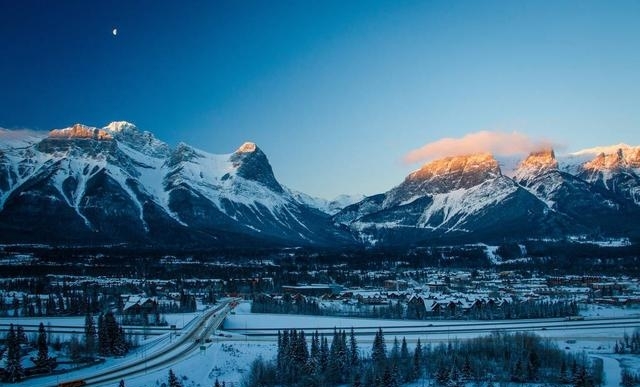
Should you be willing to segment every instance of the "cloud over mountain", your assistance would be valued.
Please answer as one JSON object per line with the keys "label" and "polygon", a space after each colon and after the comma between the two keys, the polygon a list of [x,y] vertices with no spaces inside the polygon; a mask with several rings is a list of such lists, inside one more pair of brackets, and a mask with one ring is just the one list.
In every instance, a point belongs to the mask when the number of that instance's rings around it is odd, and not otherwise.
{"label": "cloud over mountain", "polygon": [[424,145],[407,153],[404,158],[405,163],[411,163],[422,162],[449,156],[455,156],[482,153],[489,153],[501,156],[506,156],[522,154],[526,154],[533,151],[551,147],[558,147],[559,146],[546,139],[536,139],[515,131],[510,133],[497,131],[477,131],[479,132],[470,133],[460,138],[444,138]]}

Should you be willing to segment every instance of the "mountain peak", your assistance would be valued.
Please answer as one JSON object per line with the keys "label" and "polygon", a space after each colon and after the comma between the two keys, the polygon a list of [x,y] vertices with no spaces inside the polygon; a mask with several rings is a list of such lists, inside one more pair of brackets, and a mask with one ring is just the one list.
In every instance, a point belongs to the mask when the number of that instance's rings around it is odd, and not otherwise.
{"label": "mountain peak", "polygon": [[496,177],[501,175],[499,164],[491,154],[487,153],[474,154],[448,157],[432,161],[424,165],[418,170],[410,174],[406,179],[410,181],[420,181],[431,180],[435,178],[446,178],[448,176],[459,181],[460,188],[468,188],[478,184],[485,180]]}
{"label": "mountain peak", "polygon": [[255,152],[258,148],[255,143],[251,142],[245,142],[237,149],[236,153],[250,153]]}
{"label": "mountain peak", "polygon": [[449,157],[427,163],[423,167],[407,176],[403,182],[389,192],[385,200],[384,206],[394,205],[415,198],[430,194],[437,194],[446,193],[461,189],[468,189],[481,184],[486,181],[496,179],[502,175],[498,162],[491,154],[484,153]]}
{"label": "mountain peak", "polygon": [[62,129],[55,129],[49,132],[48,139],[82,139],[105,140],[111,140],[114,138],[107,131],[77,123],[71,127]]}
{"label": "mountain peak", "polygon": [[110,132],[115,132],[115,133],[130,129],[137,129],[137,127],[133,124],[129,122],[125,121],[113,121],[103,128],[104,129]]}
{"label": "mountain peak", "polygon": [[549,148],[542,150],[531,152],[527,158],[520,163],[515,175],[515,180],[521,182],[549,171],[558,169],[558,164],[553,149]]}
{"label": "mountain peak", "polygon": [[627,168],[631,168],[635,169],[640,168],[640,147],[633,147],[626,144],[613,145],[613,146],[593,148],[574,153],[573,155],[583,156],[588,155],[595,155],[595,157],[582,165],[583,169],[588,171],[619,170]]}
{"label": "mountain peak", "polygon": [[276,179],[271,166],[265,154],[252,142],[245,142],[236,152],[231,155],[230,160],[237,169],[238,175],[247,179],[257,181],[268,187],[276,192],[283,192],[283,189]]}

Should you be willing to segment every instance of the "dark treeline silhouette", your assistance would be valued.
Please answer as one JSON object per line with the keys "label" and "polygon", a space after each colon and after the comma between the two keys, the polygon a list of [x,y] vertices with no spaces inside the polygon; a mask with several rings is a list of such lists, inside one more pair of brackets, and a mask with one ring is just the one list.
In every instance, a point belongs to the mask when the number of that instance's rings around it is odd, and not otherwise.
{"label": "dark treeline silhouette", "polygon": [[[0,251],[1,256],[8,258],[13,254],[22,253],[33,255],[38,260],[27,265],[0,265],[0,270],[9,277],[32,276],[45,276],[51,274],[61,274],[94,276],[103,275],[119,277],[171,279],[181,276],[199,278],[222,278],[224,271],[222,267],[195,265],[168,265],[159,263],[162,257],[171,256],[191,259],[195,264],[219,261],[240,262],[252,260],[271,260],[277,262],[283,271],[298,270],[320,265],[331,267],[341,263],[349,270],[360,269],[364,270],[383,269],[393,263],[402,262],[405,267],[418,268],[427,266],[445,268],[487,268],[493,266],[487,258],[483,247],[449,243],[440,247],[432,241],[424,243],[423,247],[351,248],[332,249],[306,248],[293,250],[284,248],[242,249],[172,249],[148,247],[118,246],[77,248],[51,247],[7,246]],[[506,269],[534,270],[550,274],[615,274],[623,271],[631,275],[640,274],[640,241],[632,240],[630,245],[616,246],[600,246],[596,244],[567,241],[542,241],[528,240],[521,242],[500,241],[498,252],[504,260],[523,258],[521,244],[530,260],[516,260],[502,265]],[[234,267],[236,277],[241,277],[247,272],[239,267]],[[443,259],[443,251],[448,258]]]}
{"label": "dark treeline silhouette", "polygon": [[602,384],[602,364],[597,362],[590,363],[586,356],[567,353],[558,348],[553,342],[529,333],[504,334],[497,333],[468,340],[455,340],[433,346],[429,344],[424,346],[419,339],[411,351],[406,340],[394,338],[391,349],[387,348],[385,337],[381,329],[377,330],[369,356],[360,350],[352,328],[351,332],[334,330],[331,340],[315,331],[308,338],[304,331],[286,330],[278,333],[278,349],[276,359],[269,361],[260,358],[254,361],[244,381],[245,387],[270,386],[333,386],[344,385],[373,387],[396,386],[421,380],[434,382],[438,386],[457,387],[469,382],[490,386],[500,382],[561,384],[579,387],[597,386]]}

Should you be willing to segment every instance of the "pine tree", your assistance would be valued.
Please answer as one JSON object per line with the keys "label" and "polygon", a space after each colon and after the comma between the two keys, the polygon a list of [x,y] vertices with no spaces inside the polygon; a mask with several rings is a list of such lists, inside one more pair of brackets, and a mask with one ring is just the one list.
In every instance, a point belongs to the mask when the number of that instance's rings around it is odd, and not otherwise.
{"label": "pine tree", "polygon": [[422,372],[422,358],[423,356],[421,343],[419,337],[414,352],[412,366],[411,380],[413,381],[417,380],[420,376]]}
{"label": "pine tree", "polygon": [[320,345],[319,334],[317,330],[313,334],[311,342],[310,355],[311,360],[317,365],[319,364],[320,356]]}
{"label": "pine tree", "polygon": [[358,354],[358,350],[357,343],[353,327],[352,327],[350,331],[350,337],[349,358],[349,363],[351,367],[355,367],[358,363],[359,358]]}
{"label": "pine tree", "polygon": [[328,368],[329,358],[329,348],[328,341],[326,337],[322,337],[322,344],[320,350],[320,368],[322,373],[326,372]]}
{"label": "pine tree", "polygon": [[621,386],[624,387],[634,387],[636,383],[634,379],[633,375],[630,371],[626,369],[622,369],[621,372]]}
{"label": "pine tree", "polygon": [[341,382],[343,374],[342,373],[342,366],[340,357],[339,353],[340,351],[340,345],[341,337],[337,330],[334,328],[333,338],[331,343],[328,361],[327,374],[327,379],[330,384],[338,384]]}
{"label": "pine tree", "polygon": [[527,367],[527,374],[529,381],[533,381],[537,379],[539,367],[540,367],[540,360],[536,352],[532,350],[529,354],[529,357]]}
{"label": "pine tree", "polygon": [[378,372],[382,372],[385,366],[387,361],[386,352],[386,347],[383,333],[381,328],[379,328],[374,338],[372,349],[372,358],[375,368]]}
{"label": "pine tree", "polygon": [[111,354],[110,349],[110,341],[106,327],[105,322],[105,316],[101,313],[98,319],[98,337],[99,353],[104,356],[107,356]]}
{"label": "pine tree", "polygon": [[119,387],[125,387],[125,383],[123,379],[121,379],[119,383]]}
{"label": "pine tree", "polygon": [[394,341],[391,349],[389,359],[390,357],[390,362],[393,364],[398,364],[400,356],[400,344],[397,337],[394,337]]}
{"label": "pine tree", "polygon": [[290,361],[289,354],[289,331],[284,329],[282,336],[279,340],[281,344],[278,346],[277,363],[277,376],[279,380],[285,380],[285,379]]}
{"label": "pine tree", "polygon": [[11,324],[6,338],[7,354],[5,373],[5,380],[9,382],[16,382],[21,381],[24,376],[24,371],[21,364],[20,342],[13,324]]}
{"label": "pine tree", "polygon": [[46,331],[43,323],[41,322],[39,326],[39,330],[37,342],[38,353],[36,358],[31,358],[31,361],[34,362],[37,371],[42,372],[51,372],[57,365],[55,359],[49,357],[47,338]]}
{"label": "pine tree", "polygon": [[411,378],[412,368],[411,360],[408,349],[406,339],[407,338],[403,337],[400,349],[400,361],[399,370],[400,376],[398,380],[400,382],[405,382],[403,383],[409,382]]}
{"label": "pine tree", "polygon": [[168,383],[169,387],[182,387],[182,384],[172,370],[171,368],[169,371]]}
{"label": "pine tree", "polygon": [[90,313],[87,313],[85,317],[84,333],[85,335],[84,339],[85,343],[85,348],[87,356],[91,357],[94,355],[96,348],[96,329],[93,318]]}
{"label": "pine tree", "polygon": [[450,375],[448,367],[441,363],[438,368],[435,376],[437,384],[441,386],[445,386],[449,383],[450,379]]}

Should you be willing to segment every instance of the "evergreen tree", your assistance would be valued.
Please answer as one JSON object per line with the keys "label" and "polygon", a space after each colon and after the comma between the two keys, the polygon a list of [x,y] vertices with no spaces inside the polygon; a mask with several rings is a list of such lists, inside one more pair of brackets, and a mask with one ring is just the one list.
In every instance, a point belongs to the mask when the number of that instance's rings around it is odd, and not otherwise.
{"label": "evergreen tree", "polygon": [[529,357],[527,367],[527,373],[528,379],[529,381],[533,381],[537,379],[537,376],[540,365],[540,361],[538,356],[536,352],[533,350],[529,353]]}
{"label": "evergreen tree", "polygon": [[182,387],[182,384],[172,370],[172,369],[169,370],[168,383],[169,387]]}
{"label": "evergreen tree", "polygon": [[125,383],[123,379],[121,379],[119,383],[119,387],[125,387]]}
{"label": "evergreen tree", "polygon": [[113,313],[110,310],[104,317],[104,328],[106,336],[106,342],[108,350],[108,354],[119,356],[126,354],[128,350],[123,329],[118,324]]}
{"label": "evergreen tree", "polygon": [[358,352],[357,343],[353,327],[352,327],[350,331],[350,337],[349,358],[349,363],[351,367],[355,367],[358,363],[359,359]]}
{"label": "evergreen tree", "polygon": [[277,360],[276,369],[277,367],[277,373],[279,380],[284,380],[290,359],[289,358],[289,330],[284,330],[279,340],[280,343],[278,347]]}
{"label": "evergreen tree", "polygon": [[311,371],[316,373],[319,366],[320,360],[320,347],[319,334],[317,329],[312,336],[310,352],[310,361],[314,369]]}
{"label": "evergreen tree", "polygon": [[322,373],[326,372],[328,368],[329,356],[329,348],[328,341],[326,337],[322,337],[322,344],[320,350],[320,369]]}
{"label": "evergreen tree", "polygon": [[328,382],[332,384],[338,384],[342,381],[342,377],[343,377],[341,360],[340,358],[341,336],[338,331],[334,327],[334,332],[333,337],[330,348],[330,354],[328,359],[327,378]]}
{"label": "evergreen tree", "polygon": [[45,328],[43,323],[41,322],[39,326],[39,331],[38,335],[37,342],[38,353],[36,358],[31,358],[32,362],[33,361],[38,372],[51,372],[55,368],[57,364],[55,359],[49,357],[47,337]]}
{"label": "evergreen tree", "polygon": [[93,318],[88,311],[85,317],[84,332],[85,349],[87,356],[91,357],[94,355],[96,348],[96,329]]}
{"label": "evergreen tree", "polygon": [[435,379],[436,377],[436,383],[441,386],[445,386],[449,384],[450,378],[449,368],[447,367],[442,363],[441,362],[436,372]]}
{"label": "evergreen tree", "polygon": [[105,324],[105,316],[101,313],[98,319],[98,339],[99,353],[104,356],[110,355],[110,342]]}
{"label": "evergreen tree", "polygon": [[6,338],[7,356],[5,372],[5,381],[12,382],[20,382],[24,376],[24,371],[21,364],[20,342],[13,324],[11,324]]}
{"label": "evergreen tree", "polygon": [[630,371],[626,369],[622,369],[621,372],[621,386],[624,387],[634,387],[637,383],[633,375]]}
{"label": "evergreen tree", "polygon": [[386,347],[383,333],[381,328],[379,328],[374,338],[372,349],[372,360],[376,369],[381,373],[384,369],[387,361],[386,352]]}
{"label": "evergreen tree", "polygon": [[576,387],[593,387],[594,385],[593,381],[589,374],[584,366],[580,366],[573,378],[573,386]]}
{"label": "evergreen tree", "polygon": [[421,343],[419,337],[414,352],[412,366],[411,380],[413,381],[418,380],[422,372],[422,358],[423,356]]}
{"label": "evergreen tree", "polygon": [[400,349],[400,361],[399,365],[398,370],[400,374],[398,381],[406,383],[411,380],[412,368],[411,360],[408,349],[406,339],[407,338],[403,337]]}

